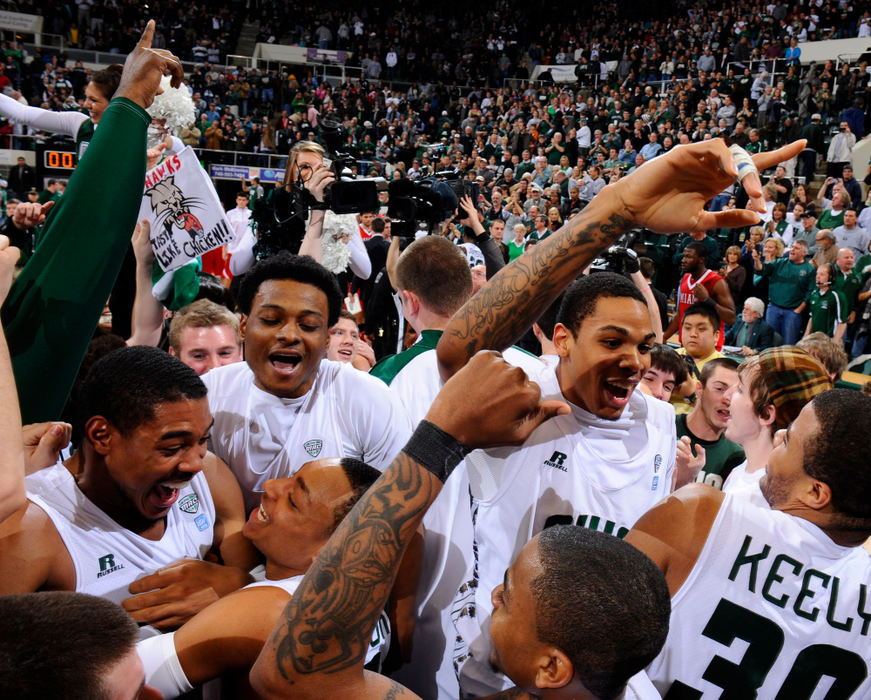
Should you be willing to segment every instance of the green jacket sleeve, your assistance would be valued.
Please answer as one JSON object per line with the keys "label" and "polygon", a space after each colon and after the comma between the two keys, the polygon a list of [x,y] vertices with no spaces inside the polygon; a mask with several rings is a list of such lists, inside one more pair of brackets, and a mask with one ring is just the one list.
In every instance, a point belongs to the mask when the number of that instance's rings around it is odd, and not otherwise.
{"label": "green jacket sleeve", "polygon": [[13,285],[1,312],[10,348],[24,423],[55,419],[59,417],[72,387],[80,365],[121,266],[138,214],[143,190],[146,161],[146,129],[151,120],[142,108],[126,98],[115,98],[109,105],[89,146],[73,174],[63,198],[50,212],[45,224],[41,243]]}

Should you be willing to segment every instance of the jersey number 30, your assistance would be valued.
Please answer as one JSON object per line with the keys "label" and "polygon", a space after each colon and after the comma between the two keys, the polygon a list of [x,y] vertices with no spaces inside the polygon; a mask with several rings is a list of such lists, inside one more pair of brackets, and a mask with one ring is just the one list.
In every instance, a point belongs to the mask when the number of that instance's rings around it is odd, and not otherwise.
{"label": "jersey number 30", "polygon": [[[701,677],[722,689],[720,700],[745,700],[754,699],[783,647],[784,633],[773,621],[722,598],[703,631],[703,635],[729,648],[737,638],[748,643],[745,653],[738,664],[715,655]],[[853,694],[867,675],[867,668],[862,658],[856,653],[826,644],[813,644],[798,653],[774,700],[799,700],[810,697],[824,675],[835,680],[824,700],[845,700]],[[674,681],[663,700],[697,700],[702,697],[702,692],[679,681]]]}

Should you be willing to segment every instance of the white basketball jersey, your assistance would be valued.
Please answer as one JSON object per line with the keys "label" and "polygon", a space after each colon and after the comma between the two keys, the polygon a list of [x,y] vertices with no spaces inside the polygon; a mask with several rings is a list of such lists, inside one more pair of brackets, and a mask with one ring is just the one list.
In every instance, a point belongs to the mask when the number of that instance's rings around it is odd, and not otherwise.
{"label": "white basketball jersey", "polygon": [[746,467],[748,462],[745,461],[731,471],[724,484],[722,490],[727,493],[740,494],[741,497],[757,505],[768,508],[768,505],[760,489],[760,481],[766,472],[764,468],[753,472],[747,472]]}
{"label": "white basketball jersey", "polygon": [[867,668],[871,646],[871,559],[862,548],[837,546],[821,529],[803,519],[755,505],[735,494],[727,493],[702,551],[691,573],[672,599],[670,630],[664,650],[647,671],[659,691],[668,699],[760,698],[776,700],[870,698],[871,686]]}
{"label": "white basketball jersey", "polygon": [[211,443],[213,451],[228,464],[240,483],[248,512],[259,504],[265,480],[292,476],[304,463],[320,457],[351,457],[360,459],[381,470],[387,467],[400,451],[411,434],[408,419],[401,407],[382,382],[343,363],[323,360],[310,390],[300,398],[279,398],[256,387],[252,371],[245,362],[218,367],[201,376],[208,389],[208,400],[214,420]]}
{"label": "white basketball jersey", "polygon": [[[453,661],[456,635],[451,616],[451,603],[458,589],[471,576],[474,545],[469,484],[464,462],[456,467],[422,520],[425,533],[424,561],[416,597],[417,617],[415,625],[411,660],[391,676],[422,697],[455,700],[459,695],[459,686]],[[429,349],[414,355],[389,382],[390,390],[402,403],[414,426],[424,418],[444,382],[440,378],[435,347],[442,331],[423,331],[416,345],[426,342]],[[534,379],[544,366],[539,358],[516,348],[508,348],[502,355],[508,363],[522,368]]]}
{"label": "white basketball jersey", "polygon": [[[675,455],[675,427],[673,407],[636,391],[620,419],[612,421],[601,419],[573,405],[571,415],[553,417],[540,426],[521,447],[472,452],[466,459],[472,493],[476,559],[472,578],[461,587],[453,606],[458,637],[462,639],[455,661],[460,670],[460,683],[463,693],[483,696],[508,687],[504,677],[490,669],[489,617],[492,610],[490,594],[525,544],[544,528],[558,524],[576,524],[623,538],[639,517],[669,493]],[[548,368],[538,378],[544,398],[562,398],[554,371]]]}
{"label": "white basketball jersey", "polygon": [[215,508],[205,476],[200,471],[179,493],[178,498],[166,516],[166,529],[160,541],[149,540],[122,527],[90,501],[78,488],[72,475],[62,463],[29,475],[26,480],[28,498],[48,515],[62,539],[74,564],[76,576],[76,591],[108,599],[118,603],[129,597],[128,586],[135,580],[184,558],[202,559],[212,546],[214,536]]}

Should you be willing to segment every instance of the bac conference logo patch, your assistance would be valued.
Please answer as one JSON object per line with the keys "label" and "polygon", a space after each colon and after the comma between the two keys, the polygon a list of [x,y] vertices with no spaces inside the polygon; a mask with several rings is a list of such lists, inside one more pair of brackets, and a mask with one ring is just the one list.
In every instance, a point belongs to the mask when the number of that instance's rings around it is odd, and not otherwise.
{"label": "bac conference logo patch", "polygon": [[190,494],[179,500],[178,505],[181,510],[190,514],[195,514],[199,508],[199,502],[196,494]]}
{"label": "bac conference logo patch", "polygon": [[311,440],[304,443],[304,448],[309,455],[314,458],[318,456],[322,449],[323,445],[323,441],[319,439]]}

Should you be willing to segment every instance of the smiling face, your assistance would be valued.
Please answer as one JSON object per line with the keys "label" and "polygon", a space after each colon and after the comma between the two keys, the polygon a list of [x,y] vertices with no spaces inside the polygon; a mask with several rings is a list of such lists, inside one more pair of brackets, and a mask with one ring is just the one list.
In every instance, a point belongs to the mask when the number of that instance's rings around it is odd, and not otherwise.
{"label": "smiling face", "polygon": [[[115,492],[111,498],[125,510],[133,509],[148,521],[162,519],[177,499],[179,491],[202,469],[212,422],[207,398],[165,402],[155,406],[153,419],[124,434],[100,416],[94,416],[86,423],[86,431],[95,447],[102,455]],[[108,437],[102,441],[92,439],[91,432],[101,428],[101,421]]]}
{"label": "smiling face", "polygon": [[356,354],[355,346],[359,336],[358,326],[353,320],[345,318],[340,318],[338,322],[330,329],[328,346],[327,347],[327,359],[348,363],[352,362]]}
{"label": "smiling face", "polygon": [[672,372],[661,369],[651,366],[643,375],[641,382],[647,393],[657,399],[668,402],[675,387],[675,379]]}
{"label": "smiling face", "polygon": [[311,387],[321,361],[325,355],[328,336],[328,303],[326,293],[313,285],[286,279],[264,280],[254,297],[250,314],[242,318],[240,329],[245,343],[246,359],[255,376],[255,384],[264,391],[285,398],[296,398],[304,395]]}
{"label": "smiling face", "polygon": [[306,463],[290,478],[269,480],[265,484],[260,506],[252,512],[242,532],[267,558],[267,575],[283,577],[305,572],[334,530],[336,510],[351,496],[351,485],[337,458],[328,458]]}
{"label": "smiling face", "polygon": [[[225,325],[206,327],[187,327],[181,333],[178,356],[180,360],[190,367],[199,375],[206,373],[212,368],[242,361],[241,344],[237,341],[233,329]],[[176,355],[175,349],[170,348],[170,354]]]}
{"label": "smiling face", "polygon": [[99,123],[103,113],[108,106],[109,100],[103,94],[100,88],[90,81],[85,88],[85,100],[84,107],[88,110],[91,121],[95,124]]}
{"label": "smiling face", "polygon": [[558,373],[562,392],[569,401],[600,417],[614,419],[619,417],[628,403],[631,394],[649,366],[649,352],[654,338],[647,309],[643,303],[628,297],[602,297],[597,300],[594,310],[580,324],[576,336],[563,324],[557,323],[554,330],[554,343],[561,358]]}

